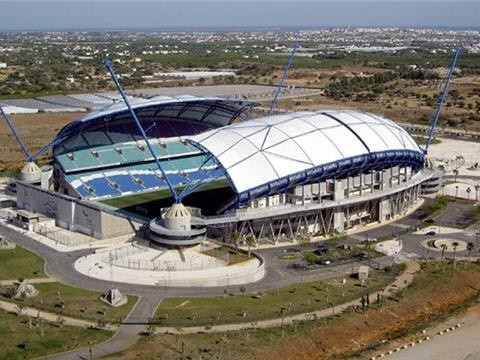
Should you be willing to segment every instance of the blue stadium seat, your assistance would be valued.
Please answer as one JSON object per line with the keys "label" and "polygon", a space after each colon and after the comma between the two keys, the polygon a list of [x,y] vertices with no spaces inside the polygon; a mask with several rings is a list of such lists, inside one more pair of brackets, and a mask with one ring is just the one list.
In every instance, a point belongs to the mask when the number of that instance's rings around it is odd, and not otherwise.
{"label": "blue stadium seat", "polygon": [[139,174],[135,176],[139,178],[143,181],[144,186],[148,189],[149,188],[164,187],[166,186],[166,182],[160,179],[153,173],[151,174]]}
{"label": "blue stadium seat", "polygon": [[121,175],[108,176],[108,178],[118,184],[119,189],[122,193],[129,192],[138,192],[144,190],[144,188],[142,185],[135,182],[128,173],[127,174]]}
{"label": "blue stadium seat", "polygon": [[[81,197],[95,197],[118,196],[124,193],[138,193],[155,188],[167,188],[167,183],[158,176],[159,172],[147,149],[143,152],[134,144],[100,145],[92,148],[74,151],[72,161],[65,153],[56,157],[66,171],[66,180],[71,183],[78,179],[82,179],[85,184],[77,187],[77,191]],[[197,152],[197,149],[188,144],[176,143],[167,144],[167,149],[159,144],[153,144],[157,155],[165,156],[168,151],[174,158],[160,161],[169,179],[174,186],[185,185],[190,181],[207,181],[216,173],[223,175],[222,170],[205,169],[215,165],[211,159],[204,165],[207,155],[201,154],[183,157],[179,154],[191,151]],[[103,177],[88,181],[84,180],[97,174],[103,174]],[[68,175],[68,171],[76,171],[75,175]],[[197,170],[204,164],[203,170]],[[121,152],[114,150],[120,148]]]}
{"label": "blue stadium seat", "polygon": [[117,189],[111,186],[107,179],[104,177],[100,178],[94,179],[93,180],[85,181],[84,182],[94,190],[95,194],[98,197],[109,196],[119,195],[120,191]]}
{"label": "blue stadium seat", "polygon": [[86,186],[82,184],[82,185],[78,187],[75,189],[79,194],[81,196],[85,198],[87,197],[91,197],[95,195],[96,194],[94,194],[88,190]]}
{"label": "blue stadium seat", "polygon": [[208,178],[209,177],[208,173],[206,173],[202,171],[195,171],[193,172],[189,172],[187,175],[188,179],[192,181],[202,181]]}
{"label": "blue stadium seat", "polygon": [[186,177],[179,174],[167,174],[167,176],[170,181],[173,185],[177,185],[184,184],[189,180]]}

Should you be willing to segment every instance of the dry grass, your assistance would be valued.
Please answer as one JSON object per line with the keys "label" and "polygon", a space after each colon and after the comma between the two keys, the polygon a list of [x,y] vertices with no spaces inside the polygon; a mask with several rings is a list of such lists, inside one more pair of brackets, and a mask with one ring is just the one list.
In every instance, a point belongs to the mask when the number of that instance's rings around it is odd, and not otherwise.
{"label": "dry grass", "polygon": [[[77,118],[83,115],[83,113],[39,113],[35,114],[11,115],[12,121],[20,133],[22,138],[30,152],[35,152],[42,146],[52,141],[60,129],[68,123]],[[9,169],[21,166],[24,161],[25,157],[6,124],[3,120],[0,123],[0,168]]]}
{"label": "dry grass", "polygon": [[[430,120],[433,116],[434,107],[425,105],[425,101],[412,95],[406,97],[390,94],[385,91],[376,101],[362,102],[343,100],[335,100],[326,96],[307,97],[280,101],[277,108],[290,110],[317,109],[358,109],[380,114],[399,122],[408,122],[417,123],[422,116],[426,115]],[[474,110],[468,110],[466,106],[464,108],[443,106],[439,126],[446,126],[446,118],[458,120],[458,128],[474,131],[480,131],[480,121],[469,120],[468,117],[480,115],[475,111],[475,105],[480,99],[478,95],[472,95],[475,89],[479,89],[480,75],[457,78],[450,84],[450,90],[458,90],[465,104],[473,104]],[[385,85],[395,85],[394,90],[400,90],[406,93],[433,96],[440,92],[442,83],[426,85],[427,84],[414,85],[412,81],[396,80]],[[337,74],[346,75],[354,73],[358,74],[360,68],[348,68],[337,72],[322,70],[314,72],[317,77],[317,73],[321,73],[325,76]],[[297,86],[306,85],[308,81],[312,81],[311,74],[302,78],[288,80],[286,84],[293,84]],[[322,88],[331,81],[325,78],[311,85]],[[375,72],[372,67],[369,72]],[[465,122],[460,123],[463,118]]]}
{"label": "dry grass", "polygon": [[478,295],[480,288],[480,272],[475,264],[476,271],[457,271],[452,273],[451,266],[442,265],[436,270],[434,264],[429,264],[426,270],[420,274],[413,285],[405,291],[398,301],[378,309],[346,318],[328,327],[313,329],[309,335],[281,342],[278,346],[261,348],[256,351],[254,358],[259,359],[326,359],[343,357],[363,350],[379,343],[382,339],[394,337],[404,334],[420,322],[425,322],[440,314],[447,313],[460,304]]}

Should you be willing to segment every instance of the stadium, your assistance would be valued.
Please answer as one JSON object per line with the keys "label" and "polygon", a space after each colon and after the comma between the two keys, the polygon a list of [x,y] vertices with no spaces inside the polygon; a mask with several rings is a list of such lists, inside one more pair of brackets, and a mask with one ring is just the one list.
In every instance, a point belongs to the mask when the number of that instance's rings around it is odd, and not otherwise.
{"label": "stadium", "polygon": [[[432,171],[426,165],[425,154],[406,131],[389,119],[366,112],[347,110],[330,110],[281,114],[259,117],[251,117],[255,103],[247,100],[185,96],[175,97],[134,98],[131,105],[142,124],[149,141],[145,142],[124,103],[116,103],[92,112],[64,127],[53,141],[41,151],[53,150],[53,166],[39,169],[34,166],[26,167],[22,179],[17,184],[17,207],[55,219],[58,226],[99,239],[106,239],[133,234],[155,240],[159,222],[175,200],[168,186],[172,184],[191,214],[192,230],[205,229],[207,237],[229,243],[243,244],[247,238],[253,238],[257,244],[295,242],[303,238],[342,233],[356,226],[384,222],[402,215],[415,206],[422,192],[422,185],[432,177]],[[163,174],[156,165],[157,159],[164,170]],[[150,146],[156,157],[151,157]]]}

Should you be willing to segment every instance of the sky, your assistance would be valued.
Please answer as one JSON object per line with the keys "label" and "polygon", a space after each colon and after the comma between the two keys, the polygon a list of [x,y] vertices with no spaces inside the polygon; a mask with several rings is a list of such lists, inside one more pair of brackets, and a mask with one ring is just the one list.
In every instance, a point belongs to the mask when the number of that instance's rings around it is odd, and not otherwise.
{"label": "sky", "polygon": [[421,1],[405,0],[359,0],[341,1],[313,0],[307,1],[283,0],[271,1],[237,0],[224,1],[218,0],[205,1],[201,0],[179,1],[123,1],[105,0],[101,1],[81,0],[44,1],[40,0],[25,1],[21,0],[12,1],[0,0],[0,31],[43,30],[111,30],[181,28],[268,27],[325,27],[364,26],[435,27],[480,28],[480,0],[461,1],[453,0],[425,0]]}

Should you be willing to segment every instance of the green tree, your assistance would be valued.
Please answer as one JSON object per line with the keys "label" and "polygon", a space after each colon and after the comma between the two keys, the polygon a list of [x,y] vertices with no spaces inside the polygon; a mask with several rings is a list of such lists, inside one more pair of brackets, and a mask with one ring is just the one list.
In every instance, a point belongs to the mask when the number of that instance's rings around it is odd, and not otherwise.
{"label": "green tree", "polygon": [[256,243],[255,238],[253,234],[249,234],[245,237],[245,241],[248,247],[248,258],[252,257],[251,256],[251,247],[255,245]]}
{"label": "green tree", "polygon": [[458,169],[454,169],[453,171],[454,177],[454,182],[457,182],[457,177],[459,173]]}
{"label": "green tree", "polygon": [[317,255],[316,255],[312,252],[308,252],[303,255],[303,259],[309,264],[311,265],[316,264],[319,259]]}
{"label": "green tree", "polygon": [[468,260],[470,263],[471,254],[475,247],[475,244],[472,242],[468,242],[467,246],[468,254]]}
{"label": "green tree", "polygon": [[466,191],[467,193],[468,199],[470,199],[470,195],[471,191],[472,191],[470,187],[467,187]]}
{"label": "green tree", "polygon": [[455,241],[455,242],[452,243],[453,249],[454,255],[453,253],[453,258],[454,268],[456,268],[456,251],[459,245],[459,243]]}
{"label": "green tree", "polygon": [[441,255],[441,261],[443,261],[445,252],[446,251],[448,247],[447,244],[441,244],[441,250],[442,248]]}

